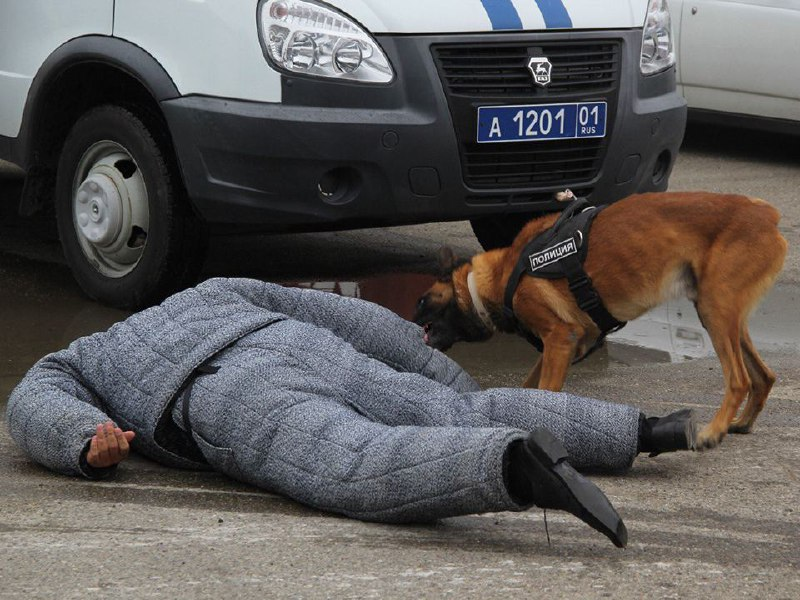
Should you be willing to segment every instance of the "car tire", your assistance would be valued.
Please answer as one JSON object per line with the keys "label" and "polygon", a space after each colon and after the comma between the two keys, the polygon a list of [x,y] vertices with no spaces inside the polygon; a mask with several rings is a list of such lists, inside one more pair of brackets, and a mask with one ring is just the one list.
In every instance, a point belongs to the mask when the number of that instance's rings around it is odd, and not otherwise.
{"label": "car tire", "polygon": [[138,115],[121,106],[105,105],[91,109],[79,118],[67,135],[59,159],[56,184],[55,208],[59,235],[66,259],[76,280],[87,295],[103,303],[119,308],[135,310],[158,302],[171,293],[195,282],[203,263],[208,237],[202,222],[193,214],[185,193],[169,140],[164,138],[165,125],[156,117],[144,114]]}
{"label": "car tire", "polygon": [[546,213],[517,213],[508,215],[494,215],[472,219],[470,222],[474,233],[481,245],[486,251],[498,248],[510,246],[522,227],[531,220]]}

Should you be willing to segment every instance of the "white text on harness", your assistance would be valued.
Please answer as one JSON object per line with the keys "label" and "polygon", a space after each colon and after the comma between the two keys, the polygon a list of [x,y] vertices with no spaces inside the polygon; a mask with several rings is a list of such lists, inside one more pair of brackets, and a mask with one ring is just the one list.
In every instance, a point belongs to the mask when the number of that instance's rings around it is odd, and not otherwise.
{"label": "white text on harness", "polygon": [[530,265],[530,270],[533,271],[554,263],[566,256],[577,253],[578,249],[573,237],[569,239],[536,253],[529,255]]}

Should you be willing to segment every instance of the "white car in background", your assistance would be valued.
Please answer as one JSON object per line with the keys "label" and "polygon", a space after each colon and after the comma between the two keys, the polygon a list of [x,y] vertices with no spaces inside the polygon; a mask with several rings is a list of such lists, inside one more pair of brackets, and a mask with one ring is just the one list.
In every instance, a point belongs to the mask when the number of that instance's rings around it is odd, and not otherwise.
{"label": "white car in background", "polygon": [[800,132],[800,9],[800,0],[669,0],[677,46],[678,68],[678,83],[693,116],[731,124],[746,125],[775,130]]}

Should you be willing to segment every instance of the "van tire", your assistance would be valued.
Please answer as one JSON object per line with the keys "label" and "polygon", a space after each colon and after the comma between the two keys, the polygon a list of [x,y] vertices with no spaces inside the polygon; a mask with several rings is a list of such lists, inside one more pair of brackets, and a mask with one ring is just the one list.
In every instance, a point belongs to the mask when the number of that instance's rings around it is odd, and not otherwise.
{"label": "van tire", "polygon": [[163,133],[167,128],[157,117],[144,114],[140,116],[121,106],[103,105],[91,109],[78,119],[66,137],[59,159],[56,183],[55,207],[59,235],[66,259],[76,280],[87,295],[105,304],[124,309],[136,310],[158,302],[168,295],[194,283],[204,260],[208,237],[202,222],[193,214],[180,177],[169,140]]}

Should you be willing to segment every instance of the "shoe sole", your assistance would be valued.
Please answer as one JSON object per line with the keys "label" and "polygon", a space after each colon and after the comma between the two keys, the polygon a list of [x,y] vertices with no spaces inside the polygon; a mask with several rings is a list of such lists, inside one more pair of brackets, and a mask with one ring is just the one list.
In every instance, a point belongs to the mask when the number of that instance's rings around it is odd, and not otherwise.
{"label": "shoe sole", "polygon": [[559,480],[569,493],[578,508],[574,510],[565,509],[608,537],[619,548],[627,546],[627,530],[624,523],[603,492],[589,480],[581,475],[570,465],[566,462],[568,455],[562,443],[546,429],[536,429],[527,438],[525,445],[538,462],[549,470]]}

